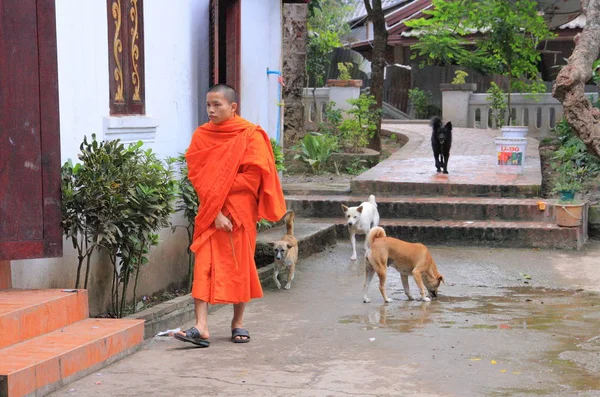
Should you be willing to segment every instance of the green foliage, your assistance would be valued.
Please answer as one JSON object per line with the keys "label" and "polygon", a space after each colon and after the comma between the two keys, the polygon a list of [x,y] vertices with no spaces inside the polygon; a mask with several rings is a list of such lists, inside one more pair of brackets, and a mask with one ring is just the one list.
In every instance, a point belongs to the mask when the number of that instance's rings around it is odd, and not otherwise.
{"label": "green foliage", "polygon": [[283,152],[280,145],[279,145],[275,139],[271,138],[270,141],[274,156],[276,169],[278,172],[281,171],[286,171],[285,164],[285,160]]}
{"label": "green foliage", "polygon": [[505,95],[502,89],[494,82],[492,82],[490,87],[487,92],[489,95],[486,99],[491,102],[490,107],[492,111],[492,120],[497,128],[502,128],[504,125],[507,108],[507,104]]}
{"label": "green foliage", "polygon": [[262,219],[258,221],[256,226],[257,230],[257,232],[261,232],[269,229],[273,227],[277,223],[271,222],[265,219]]}
{"label": "green foliage", "polygon": [[300,143],[301,154],[296,155],[294,159],[300,159],[309,165],[314,173],[320,173],[324,168],[332,153],[334,153],[338,148],[338,142],[337,137],[327,134],[309,133],[311,134],[306,134]]}
{"label": "green foliage", "polygon": [[341,37],[349,32],[349,25],[344,21],[349,9],[343,0],[319,0],[318,7],[309,5],[312,14],[309,16],[307,24],[308,28],[308,36],[306,66],[308,76],[314,81],[314,87],[319,87],[325,85],[325,77],[331,62],[328,55],[334,49],[342,46]]}
{"label": "green foliage", "polygon": [[90,171],[82,168],[80,164],[73,165],[72,161],[70,158],[61,168],[61,185],[62,199],[61,203],[62,215],[62,219],[61,223],[63,235],[71,241],[78,254],[78,264],[74,288],[79,288],[80,282],[81,272],[84,261],[87,263],[84,283],[82,288],[87,289],[89,277],[91,256],[96,246],[93,238],[94,230],[92,229],[93,219],[93,209],[87,199],[86,194],[91,191],[88,189],[81,189],[81,180],[84,176],[82,174]]}
{"label": "green foliage", "polygon": [[325,134],[337,135],[343,118],[343,113],[341,109],[334,108],[336,104],[334,101],[331,101],[326,104],[324,109],[323,114],[324,121],[319,123],[318,128],[318,132]]}
{"label": "green foliage", "polygon": [[363,159],[354,159],[346,169],[346,173],[353,175],[358,175],[368,170],[369,169],[366,165],[367,161]]}
{"label": "green foliage", "polygon": [[580,190],[585,182],[594,178],[600,174],[600,159],[589,153],[585,145],[581,139],[575,135],[573,131],[564,117],[556,126],[554,130],[562,146],[553,154],[551,166],[557,174],[552,192],[571,191],[576,192]]}
{"label": "green foliage", "polygon": [[415,113],[416,118],[421,119],[428,118],[429,114],[429,110],[431,98],[431,93],[427,91],[422,90],[418,88],[414,88],[408,90],[408,95]]}
{"label": "green foliage", "polygon": [[370,95],[361,94],[359,98],[347,100],[353,106],[346,112],[349,117],[343,120],[339,128],[343,142],[352,151],[359,152],[361,148],[367,146],[369,139],[374,136],[377,131],[377,122],[382,110],[380,109],[373,111],[373,107],[376,102],[374,96]]}
{"label": "green foliage", "polygon": [[115,316],[122,317],[125,312],[126,295],[131,278],[136,277],[133,290],[135,311],[136,291],[140,270],[148,261],[149,248],[159,243],[157,231],[169,225],[169,218],[172,213],[176,190],[176,185],[172,178],[171,166],[160,161],[151,150],[143,150],[141,141],[126,148],[118,141],[98,142],[93,134],[91,143],[86,136],[80,147],[80,155],[81,165],[72,167],[68,161],[63,167],[63,189],[67,206],[84,203],[84,211],[77,218],[73,215],[79,207],[63,208],[63,231],[69,227],[71,239],[73,236],[73,224],[85,225],[84,234],[95,247],[106,250],[113,266],[112,299],[112,311]]}
{"label": "green foliage", "polygon": [[352,62],[339,62],[337,65],[340,73],[338,78],[341,80],[349,80],[352,78],[350,72],[353,66]]}
{"label": "green foliage", "polygon": [[[543,18],[538,12],[538,3],[534,0],[434,0],[432,9],[423,11],[431,17],[407,21],[406,25],[422,33],[418,43],[413,46],[416,56],[424,57],[431,64],[458,64],[475,69],[486,74],[497,74],[507,76],[511,82],[511,89],[515,83],[522,92],[541,92],[542,86],[539,82],[537,65],[542,57],[536,47],[543,40],[553,37]],[[475,52],[466,47],[466,38],[475,31],[484,32],[481,38],[475,41]],[[507,97],[510,104],[510,89]]]}
{"label": "green foliage", "polygon": [[455,72],[455,76],[452,81],[452,84],[465,84],[465,79],[468,75],[468,73],[466,71],[462,70],[456,70]]}
{"label": "green foliage", "polygon": [[195,218],[198,212],[199,200],[196,192],[188,177],[188,169],[185,154],[180,153],[178,157],[174,158],[168,158],[168,162],[173,165],[179,170],[176,180],[177,188],[177,198],[175,210],[183,212],[183,216],[186,221],[186,225],[174,225],[172,228],[173,233],[179,227],[185,228],[188,239],[188,249],[187,247],[188,257],[187,291],[191,291],[193,278],[194,258],[194,254],[189,248],[193,241],[195,222]]}

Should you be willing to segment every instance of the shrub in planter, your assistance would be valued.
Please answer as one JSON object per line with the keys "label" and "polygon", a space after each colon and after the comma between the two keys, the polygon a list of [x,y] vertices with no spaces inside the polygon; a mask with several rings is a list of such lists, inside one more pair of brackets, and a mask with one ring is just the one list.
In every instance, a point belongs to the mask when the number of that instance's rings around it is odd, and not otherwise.
{"label": "shrub in planter", "polygon": [[371,137],[373,137],[377,130],[377,122],[378,118],[381,113],[381,109],[373,112],[372,107],[375,103],[375,98],[371,95],[362,94],[356,99],[351,99],[347,101],[352,105],[351,109],[346,111],[349,117],[343,120],[339,128],[341,137],[344,144],[352,152],[360,152],[361,148],[366,147]]}
{"label": "shrub in planter", "polygon": [[129,283],[133,278],[134,312],[137,305],[136,288],[142,266],[148,263],[147,257],[150,247],[159,244],[157,231],[169,225],[169,218],[174,209],[173,204],[176,188],[170,165],[162,163],[151,150],[142,151],[142,141],[126,147],[118,141],[98,142],[93,134],[91,143],[84,137],[79,157],[81,164],[72,168],[71,175],[69,163],[63,166],[63,191],[72,210],[63,207],[63,231],[69,225],[73,226],[75,203],[82,199],[85,203],[84,210],[77,218],[86,221],[80,224],[85,226],[84,236],[94,243],[95,248],[107,250],[113,269],[113,279],[111,291],[112,303],[112,316],[121,317],[125,314],[125,307]]}
{"label": "shrub in planter", "polygon": [[171,227],[173,232],[180,227],[185,229],[188,239],[188,268],[187,291],[191,291],[193,278],[194,260],[194,254],[189,248],[193,241],[195,218],[198,212],[199,200],[196,192],[188,177],[188,172],[185,154],[181,154],[175,158],[169,158],[168,162],[174,165],[178,170],[178,178],[176,179],[177,193],[177,200],[175,208],[176,211],[182,211],[183,216],[187,223],[186,225],[175,225]]}

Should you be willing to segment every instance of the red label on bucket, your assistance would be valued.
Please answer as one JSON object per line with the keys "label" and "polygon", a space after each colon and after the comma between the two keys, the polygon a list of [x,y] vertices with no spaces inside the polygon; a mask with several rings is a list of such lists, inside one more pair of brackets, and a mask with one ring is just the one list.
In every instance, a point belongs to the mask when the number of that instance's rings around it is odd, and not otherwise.
{"label": "red label on bucket", "polygon": [[501,151],[504,152],[519,152],[521,151],[519,146],[501,146]]}

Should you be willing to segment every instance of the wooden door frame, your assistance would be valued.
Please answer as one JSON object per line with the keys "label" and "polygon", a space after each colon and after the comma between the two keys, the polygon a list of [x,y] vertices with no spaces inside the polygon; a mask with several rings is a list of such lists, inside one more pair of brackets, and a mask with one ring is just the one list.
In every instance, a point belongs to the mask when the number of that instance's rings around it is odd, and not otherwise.
{"label": "wooden door frame", "polygon": [[0,242],[0,260],[9,260],[54,257],[62,257],[62,233],[61,222],[62,218],[61,205],[61,182],[60,173],[61,167],[60,146],[58,81],[55,2],[55,0],[36,0],[37,33],[38,45],[39,82],[40,102],[39,100],[41,167],[43,188],[42,195],[43,236],[41,240],[17,241],[10,241]]}
{"label": "wooden door frame", "polygon": [[[210,35],[212,39],[211,48],[211,63],[212,79],[211,84],[225,83],[234,88],[238,94],[238,110],[240,106],[241,70],[241,4],[242,0],[211,0],[210,10],[212,23],[211,24],[212,31]],[[224,37],[219,31],[219,20],[224,20],[226,25]],[[219,51],[224,44],[225,47],[226,59],[224,60],[220,58]],[[225,67],[225,78],[219,74],[222,61],[226,62]]]}

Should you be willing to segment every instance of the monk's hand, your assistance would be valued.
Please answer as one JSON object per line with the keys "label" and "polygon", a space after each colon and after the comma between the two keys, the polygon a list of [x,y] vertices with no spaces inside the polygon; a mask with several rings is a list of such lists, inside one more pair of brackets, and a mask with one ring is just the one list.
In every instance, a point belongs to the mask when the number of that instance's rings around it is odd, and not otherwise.
{"label": "monk's hand", "polygon": [[221,212],[219,212],[216,218],[214,223],[216,228],[220,230],[231,231],[233,227],[232,223],[229,218],[228,218]]}

